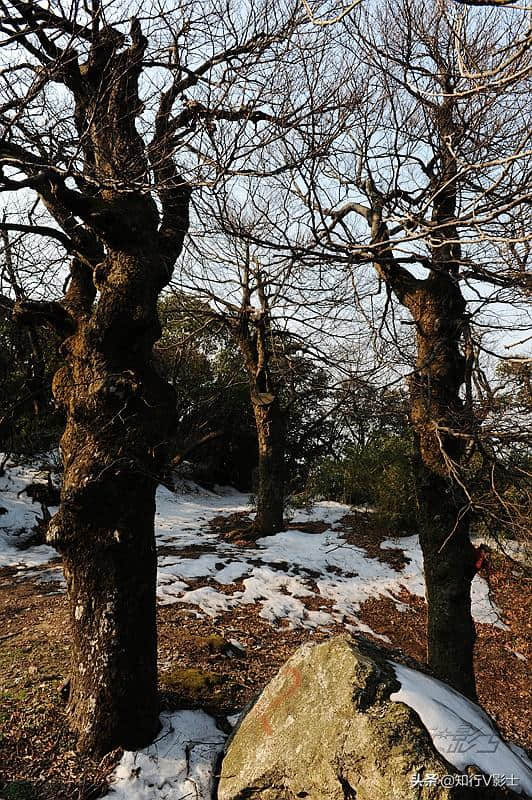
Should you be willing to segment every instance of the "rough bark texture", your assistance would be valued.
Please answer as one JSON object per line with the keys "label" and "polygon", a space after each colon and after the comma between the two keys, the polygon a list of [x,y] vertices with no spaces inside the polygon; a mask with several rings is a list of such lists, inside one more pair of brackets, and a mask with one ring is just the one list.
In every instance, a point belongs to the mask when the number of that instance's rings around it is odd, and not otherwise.
{"label": "rough bark texture", "polygon": [[469,516],[466,498],[453,474],[463,455],[463,439],[448,434],[448,430],[460,432],[468,429],[468,412],[459,394],[465,379],[466,362],[459,348],[465,320],[465,303],[452,277],[434,274],[408,300],[410,310],[416,322],[417,338],[416,370],[410,381],[411,416],[416,438],[417,459],[416,470],[420,541],[423,552],[428,608],[428,661],[435,674],[472,699],[476,697],[473,663],[475,631],[471,613],[471,582],[474,576],[474,549],[469,538]]}
{"label": "rough bark texture", "polygon": [[[73,191],[53,172],[40,187],[41,199],[77,243],[68,290],[61,304],[41,304],[39,312],[62,334],[65,365],[54,375],[53,396],[66,412],[66,427],[61,442],[64,476],[60,509],[49,525],[47,539],[62,553],[68,590],[73,641],[69,704],[70,717],[81,749],[101,755],[117,746],[136,748],[148,743],[158,730],[156,606],[155,491],[164,462],[175,406],[173,391],[158,375],[152,364],[152,346],[161,333],[156,307],[159,293],[169,279],[188,224],[188,189],[174,169],[166,139],[167,99],[163,94],[154,139],[148,149],[136,130],[135,121],[141,108],[137,87],[146,43],[137,20],[132,21],[130,47],[124,48],[124,36],[110,27],[96,30],[86,63],[78,64],[75,53],[66,61],[63,78],[74,98],[76,119],[84,161],[84,177],[77,180],[83,191]],[[150,158],[157,162],[152,171],[161,179],[161,221],[154,199],[145,190]],[[19,316],[36,312],[25,303],[18,310]]]}
{"label": "rough bark texture", "polygon": [[242,278],[243,295],[241,308],[237,323],[233,325],[233,332],[243,356],[250,383],[250,391],[258,437],[258,484],[256,496],[257,512],[253,528],[256,535],[261,536],[270,535],[282,530],[285,492],[284,488],[285,430],[285,420],[279,397],[279,388],[272,376],[271,363],[271,334],[269,306],[261,271],[257,264],[252,276],[256,282],[261,310],[251,308],[250,273],[250,263],[244,266]]}
{"label": "rough bark texture", "polygon": [[54,377],[54,395],[67,411],[66,429],[60,444],[65,469],[61,508],[49,526],[48,539],[63,554],[73,633],[70,714],[81,748],[104,753],[118,745],[131,748],[147,743],[158,730],[155,597],[156,563],[154,532],[155,493],[160,456],[173,406],[173,391],[155,374],[150,362],[151,344],[158,334],[155,287],[148,291],[156,266],[146,252],[135,255],[113,252],[106,257],[106,277],[95,312],[79,322],[77,331],[63,345],[67,364]]}
{"label": "rough bark texture", "polygon": [[284,421],[278,398],[274,396],[258,396],[254,394],[252,399],[258,437],[259,481],[257,492],[255,527],[258,533],[269,535],[283,529],[285,429]]}
{"label": "rough bark texture", "polygon": [[440,106],[431,103],[436,150],[430,188],[432,200],[431,232],[428,241],[430,256],[423,264],[429,268],[429,277],[423,280],[416,278],[395,259],[388,229],[384,219],[385,198],[369,180],[366,187],[372,206],[364,212],[377,248],[376,270],[411,315],[416,329],[416,366],[410,381],[410,412],[417,452],[416,483],[419,511],[420,540],[423,552],[428,606],[428,662],[436,674],[472,699],[476,697],[473,661],[475,634],[470,605],[471,582],[474,575],[474,557],[469,535],[469,507],[459,476],[466,438],[471,432],[471,411],[469,397],[465,403],[459,394],[467,379],[468,362],[462,352],[467,339],[468,323],[466,304],[460,289],[459,274],[462,255],[455,217],[459,177],[455,154],[460,148],[460,127],[453,118],[452,86],[442,81],[447,96]]}

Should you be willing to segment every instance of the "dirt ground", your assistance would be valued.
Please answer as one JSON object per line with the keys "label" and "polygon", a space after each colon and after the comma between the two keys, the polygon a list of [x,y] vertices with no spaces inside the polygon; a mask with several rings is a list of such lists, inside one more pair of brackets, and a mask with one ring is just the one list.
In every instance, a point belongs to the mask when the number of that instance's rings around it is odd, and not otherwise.
{"label": "dirt ground", "polygon": [[[31,580],[17,580],[13,569],[0,569],[0,797],[4,800],[90,800],[104,794],[108,777],[121,754],[118,750],[100,762],[79,755],[67,726],[61,689],[68,675],[69,639],[66,600],[53,583],[42,584]],[[310,639],[320,641],[343,628],[338,624],[330,632],[274,627],[259,617],[257,606],[240,606],[214,620],[197,616],[197,609],[179,603],[159,608],[159,665],[162,708],[205,708],[227,726],[225,715],[237,712],[260,691],[297,646]],[[477,624],[476,669],[480,702],[496,721],[504,736],[526,748],[531,749],[530,718],[532,688],[527,662],[532,656],[531,624],[531,583],[521,567],[501,554],[491,552],[485,573],[494,599],[510,629],[506,630]],[[365,602],[359,617],[376,632],[388,637],[396,659],[424,661],[425,646],[425,601],[404,592],[401,612],[390,599],[376,598]],[[401,551],[381,551],[378,544],[390,534],[367,525],[361,532],[359,519],[345,517],[345,539],[365,548],[370,555],[384,557],[401,569]],[[220,591],[234,592],[240,586],[215,586]],[[318,525],[309,535],[322,535]]]}

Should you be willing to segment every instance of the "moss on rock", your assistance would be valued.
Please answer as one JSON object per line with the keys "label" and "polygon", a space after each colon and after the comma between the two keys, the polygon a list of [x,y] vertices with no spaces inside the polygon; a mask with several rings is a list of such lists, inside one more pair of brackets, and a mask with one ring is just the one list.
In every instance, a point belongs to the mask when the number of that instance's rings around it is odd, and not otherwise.
{"label": "moss on rock", "polygon": [[[390,695],[400,687],[383,650],[370,644],[356,641],[346,636],[338,636],[317,645],[307,644],[298,649],[262,693],[231,738],[222,766],[217,800],[294,800],[301,797],[310,800],[385,800],[463,800],[488,796],[464,787],[412,786],[412,779],[419,772],[443,776],[457,772],[436,750],[428,733],[415,711],[402,703],[390,701]],[[489,797],[507,797],[506,792]]]}

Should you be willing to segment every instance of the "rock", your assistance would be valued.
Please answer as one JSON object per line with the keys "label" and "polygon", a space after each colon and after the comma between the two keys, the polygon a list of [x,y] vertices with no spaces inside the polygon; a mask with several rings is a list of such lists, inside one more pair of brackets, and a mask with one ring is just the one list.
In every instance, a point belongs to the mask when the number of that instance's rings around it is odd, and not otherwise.
{"label": "rock", "polygon": [[477,790],[460,786],[448,788],[426,784],[414,788],[413,783],[416,774],[454,775],[456,771],[436,750],[417,713],[403,703],[390,701],[390,695],[401,687],[383,651],[369,643],[339,636],[317,645],[309,643],[299,648],[265,689],[230,738],[221,769],[218,800],[361,800],[464,800],[468,798],[499,798],[511,796],[507,790]]}

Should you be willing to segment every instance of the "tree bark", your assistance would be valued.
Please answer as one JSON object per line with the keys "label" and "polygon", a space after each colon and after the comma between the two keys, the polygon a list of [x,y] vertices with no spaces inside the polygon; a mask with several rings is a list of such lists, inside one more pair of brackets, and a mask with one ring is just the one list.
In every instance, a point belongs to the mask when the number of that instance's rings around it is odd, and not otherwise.
{"label": "tree bark", "polygon": [[174,404],[173,390],[158,376],[152,365],[151,348],[159,333],[156,306],[162,267],[148,245],[135,254],[111,250],[103,262],[99,301],[92,314],[79,318],[76,332],[63,343],[66,364],[54,377],[54,396],[67,412],[66,429],[60,443],[65,470],[60,510],[49,525],[47,540],[63,554],[73,636],[69,712],[81,749],[102,754],[117,746],[134,748],[147,744],[158,730],[156,643],[156,557],[154,533],[155,492]]}
{"label": "tree bark", "polygon": [[252,399],[258,438],[258,459],[259,481],[257,492],[257,511],[254,526],[259,536],[270,535],[283,529],[284,497],[285,425],[278,398],[272,395],[262,395],[252,392]]}
{"label": "tree bark", "polygon": [[[147,43],[138,20],[132,17],[128,46],[123,32],[101,23],[95,15],[83,64],[70,44],[64,51],[41,31],[38,39],[47,59],[55,60],[50,75],[71,93],[78,136],[77,160],[83,162],[72,183],[55,167],[44,168],[32,152],[10,142],[6,147],[24,166],[28,182],[63,232],[54,234],[72,256],[69,286],[61,302],[18,299],[13,305],[13,317],[23,323],[46,323],[60,335],[65,364],[53,378],[54,399],[65,409],[66,425],[60,446],[64,469],[60,508],[48,526],[47,539],[63,556],[73,636],[69,706],[70,718],[81,749],[100,755],[119,746],[134,748],[150,743],[158,728],[156,611],[155,490],[166,463],[166,451],[175,415],[175,394],[153,369],[152,346],[161,334],[157,311],[158,296],[169,280],[188,228],[190,188],[174,166],[171,117],[175,87],[161,94],[152,141],[147,145],[135,125],[143,107],[137,90]],[[19,9],[30,29],[36,27],[30,8]],[[151,195],[153,175],[160,206]]]}
{"label": "tree bark", "polygon": [[[379,275],[411,315],[416,327],[416,367],[410,379],[410,412],[417,452],[416,486],[418,500],[420,543],[423,552],[428,611],[428,662],[435,674],[471,698],[476,698],[473,658],[475,631],[471,613],[471,584],[474,573],[474,553],[469,534],[469,505],[460,477],[466,439],[472,428],[472,410],[469,396],[465,403],[459,395],[467,377],[468,363],[461,350],[468,328],[466,303],[460,289],[461,245],[455,218],[459,178],[455,152],[459,152],[461,129],[455,120],[452,83],[444,77],[442,87],[447,94],[440,105],[430,104],[436,146],[434,164],[429,171],[432,202],[431,233],[428,242],[431,257],[422,265],[429,268],[429,277],[419,280],[395,259],[384,214],[386,199],[369,176],[365,186],[371,207],[357,205],[356,209],[370,224],[376,257],[374,263]],[[340,219],[350,208],[349,204],[337,215]]]}
{"label": "tree bark", "polygon": [[[250,391],[257,432],[258,446],[258,467],[259,477],[256,498],[257,510],[252,533],[257,536],[271,535],[283,529],[284,495],[285,421],[279,398],[278,388],[271,372],[271,335],[269,303],[264,284],[264,277],[257,262],[253,268],[248,258],[243,266],[242,277],[242,303],[239,316],[231,328],[243,356],[250,383]],[[250,276],[251,272],[256,281],[260,310],[251,308]]]}
{"label": "tree bark", "polygon": [[471,613],[471,582],[474,576],[474,551],[469,534],[470,521],[467,500],[456,478],[464,447],[464,440],[459,436],[453,436],[449,431],[460,433],[469,429],[469,412],[459,394],[466,377],[466,361],[459,348],[465,325],[465,303],[453,275],[433,273],[430,278],[417,284],[417,289],[405,300],[416,322],[417,350],[416,370],[410,380],[411,419],[414,428],[417,453],[416,473],[420,540],[423,553],[428,609],[428,662],[435,674],[472,699],[476,699],[473,659],[475,629]]}
{"label": "tree bark", "polygon": [[460,500],[455,497],[449,481],[431,473],[421,463],[417,476],[417,489],[419,508],[419,536],[423,554],[428,612],[427,643],[427,660],[435,675],[471,699],[477,700],[473,663],[473,656],[476,634],[471,612],[471,582],[474,575],[474,550],[469,537],[469,526],[467,515],[460,520]]}
{"label": "tree bark", "polygon": [[[86,62],[80,65],[76,51],[66,52],[57,74],[73,95],[83,168],[73,190],[56,170],[43,171],[27,156],[27,170],[44,205],[69,236],[73,251],[68,288],[61,302],[17,302],[13,312],[22,323],[30,319],[51,324],[61,336],[65,365],[54,375],[53,390],[56,402],[65,409],[66,425],[60,445],[64,474],[60,508],[48,526],[47,539],[63,556],[73,635],[69,711],[80,749],[100,755],[119,746],[133,749],[150,743],[158,729],[156,606],[155,490],[166,463],[166,451],[175,415],[175,393],[154,370],[152,349],[161,332],[157,312],[158,295],[169,280],[188,227],[190,189],[174,167],[168,135],[169,111],[163,92],[153,140],[148,147],[136,129],[136,119],[142,108],[138,93],[138,82],[147,42],[136,19],[131,20],[130,45],[126,48],[124,35],[111,27],[94,25]],[[147,188],[150,162],[158,185],[161,213]]]}
{"label": "tree bark", "polygon": [[[136,749],[149,743],[158,732],[157,659],[156,613],[155,600],[156,557],[153,533],[154,494],[151,488],[142,485],[143,481],[129,481],[123,488],[125,501],[130,503],[129,519],[125,513],[116,514],[116,528],[111,530],[111,518],[98,529],[89,528],[86,519],[74,514],[68,519],[72,526],[71,535],[77,539],[77,546],[64,549],[64,570],[67,582],[73,639],[69,705],[70,720],[78,736],[78,747],[100,756],[120,745],[127,749]],[[90,536],[90,545],[82,547],[79,540]],[[102,502],[102,498],[94,497],[94,503]]]}

